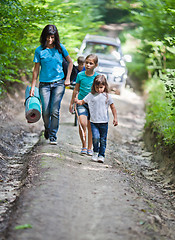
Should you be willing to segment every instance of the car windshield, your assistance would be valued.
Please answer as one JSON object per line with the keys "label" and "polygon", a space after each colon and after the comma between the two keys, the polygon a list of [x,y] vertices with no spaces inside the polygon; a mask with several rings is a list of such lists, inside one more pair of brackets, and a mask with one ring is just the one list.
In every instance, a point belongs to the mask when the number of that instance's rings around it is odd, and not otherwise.
{"label": "car windshield", "polygon": [[87,42],[85,47],[83,51],[85,55],[87,55],[91,53],[95,53],[99,58],[101,58],[112,61],[119,61],[121,58],[121,56],[118,50],[117,46],[106,44],[90,42]]}

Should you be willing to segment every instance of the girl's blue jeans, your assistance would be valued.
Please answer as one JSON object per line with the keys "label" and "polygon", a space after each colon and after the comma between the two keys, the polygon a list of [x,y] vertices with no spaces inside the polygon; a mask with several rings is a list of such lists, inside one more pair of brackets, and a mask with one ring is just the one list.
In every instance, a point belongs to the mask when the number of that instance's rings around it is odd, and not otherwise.
{"label": "girl's blue jeans", "polygon": [[92,139],[93,141],[93,150],[94,152],[98,152],[99,154],[99,156],[101,156],[105,157],[106,144],[107,140],[108,127],[108,123],[93,123],[91,122]]}
{"label": "girl's blue jeans", "polygon": [[42,115],[44,123],[45,130],[48,131],[49,135],[49,139],[55,140],[57,139],[56,135],[59,127],[59,116],[61,101],[63,97],[65,90],[64,80],[59,80],[61,81],[45,84],[47,83],[40,83],[39,86],[39,90],[42,106]]}

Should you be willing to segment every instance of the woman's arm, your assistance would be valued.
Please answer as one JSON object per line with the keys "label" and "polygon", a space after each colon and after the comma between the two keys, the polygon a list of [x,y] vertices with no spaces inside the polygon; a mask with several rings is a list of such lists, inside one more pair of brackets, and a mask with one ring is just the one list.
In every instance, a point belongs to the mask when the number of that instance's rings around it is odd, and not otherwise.
{"label": "woman's arm", "polygon": [[71,58],[69,55],[66,57],[64,58],[68,61],[69,65],[68,63],[68,69],[66,79],[64,84],[67,86],[70,85],[70,78],[73,67],[73,63]]}
{"label": "woman's arm", "polygon": [[74,90],[72,94],[72,97],[70,103],[69,109],[70,113],[72,113],[72,109],[74,102],[75,98],[77,98],[79,92],[80,84],[78,83],[76,83]]}
{"label": "woman's arm", "polygon": [[39,61],[38,63],[35,63],[34,70],[33,69],[32,83],[31,85],[30,96],[34,96],[34,92],[37,79],[39,74],[40,65]]}
{"label": "woman's arm", "polygon": [[114,104],[112,103],[110,106],[113,116],[114,117],[113,122],[114,126],[117,126],[118,124],[117,116],[117,112]]}

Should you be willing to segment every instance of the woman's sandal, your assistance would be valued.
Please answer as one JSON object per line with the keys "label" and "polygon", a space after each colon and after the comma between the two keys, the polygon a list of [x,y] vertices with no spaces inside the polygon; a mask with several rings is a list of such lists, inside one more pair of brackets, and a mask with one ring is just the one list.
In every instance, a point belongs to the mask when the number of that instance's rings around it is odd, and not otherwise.
{"label": "woman's sandal", "polygon": [[87,154],[87,148],[82,148],[81,150],[81,154]]}
{"label": "woman's sandal", "polygon": [[87,155],[92,156],[93,155],[93,151],[91,149],[87,149]]}

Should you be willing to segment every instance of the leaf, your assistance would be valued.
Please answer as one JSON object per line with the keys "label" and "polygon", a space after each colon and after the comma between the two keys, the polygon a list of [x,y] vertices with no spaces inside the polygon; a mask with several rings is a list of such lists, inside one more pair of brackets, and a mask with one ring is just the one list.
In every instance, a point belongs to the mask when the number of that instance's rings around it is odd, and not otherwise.
{"label": "leaf", "polygon": [[175,54],[175,50],[174,47],[167,47],[167,50],[172,53]]}
{"label": "leaf", "polygon": [[33,227],[29,224],[25,224],[23,225],[19,225],[14,228],[15,230],[26,229],[31,228]]}
{"label": "leaf", "polygon": [[141,209],[142,212],[146,213],[146,210],[145,209]]}

